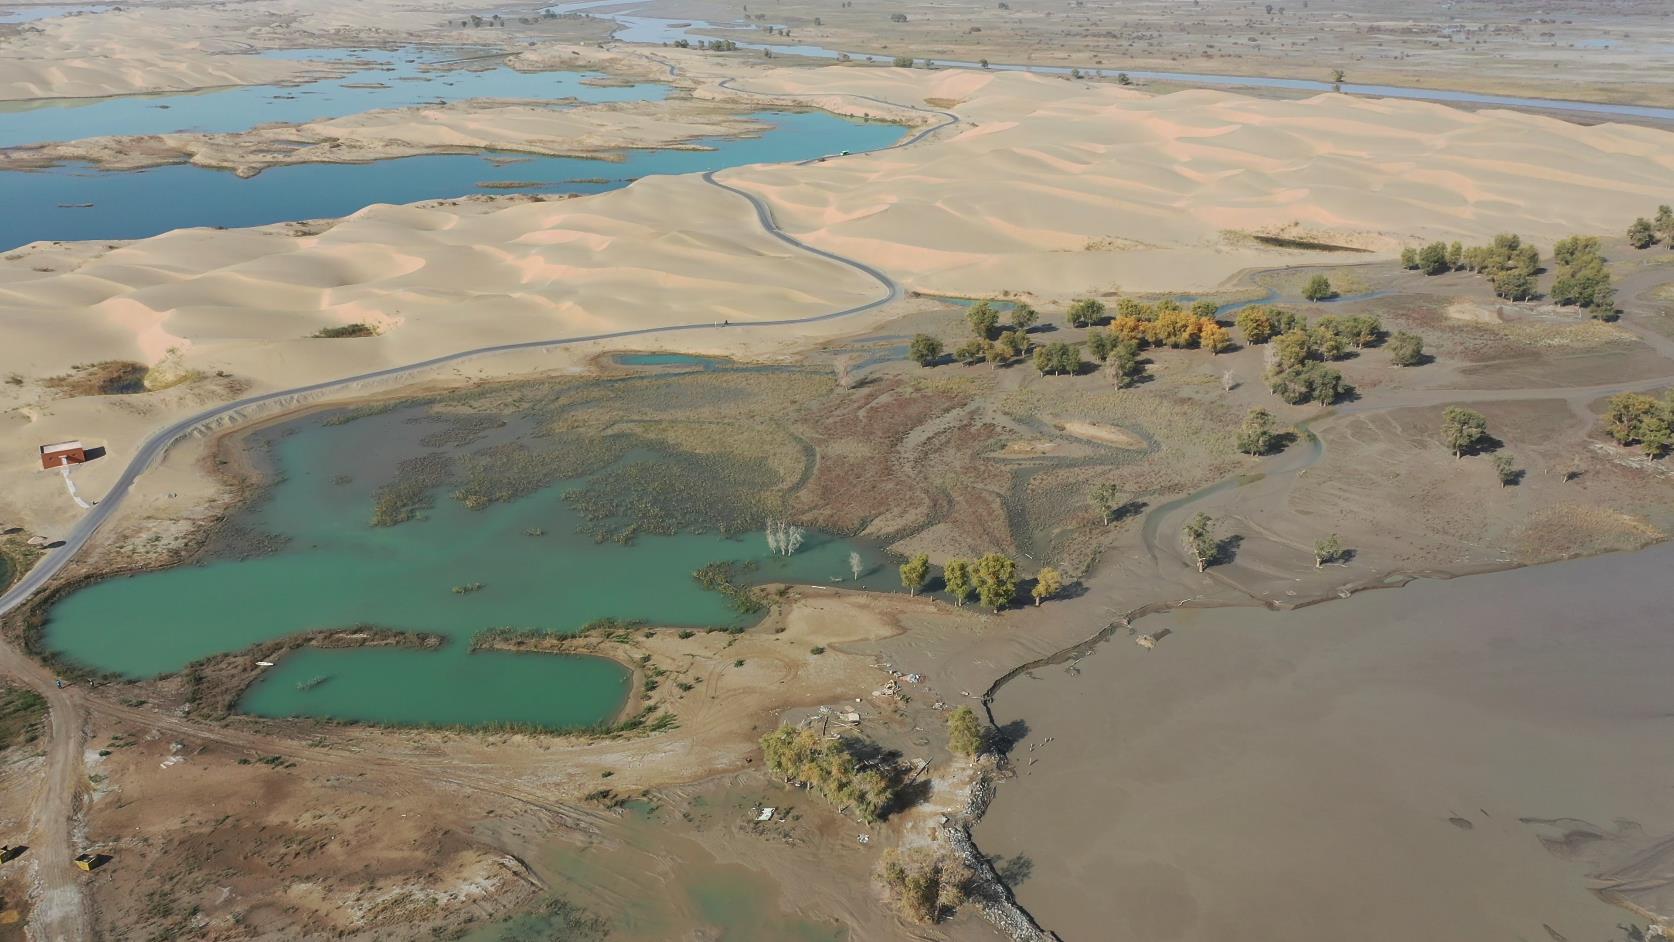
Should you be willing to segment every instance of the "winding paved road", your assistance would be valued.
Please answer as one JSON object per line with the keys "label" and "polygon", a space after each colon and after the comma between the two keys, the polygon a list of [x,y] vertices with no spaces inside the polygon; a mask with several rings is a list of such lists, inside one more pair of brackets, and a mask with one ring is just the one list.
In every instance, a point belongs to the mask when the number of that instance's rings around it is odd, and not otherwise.
{"label": "winding paved road", "polygon": [[[83,784],[82,753],[87,703],[80,689],[57,687],[51,672],[10,642],[0,641],[0,671],[21,681],[45,697],[49,710],[44,781],[31,815],[31,858],[37,881],[30,936],[57,942],[92,938],[91,922],[79,875],[72,862],[74,850],[73,824]],[[424,371],[485,356],[721,327],[712,321],[493,345],[290,389],[242,398],[186,417],[153,433],[141,443],[114,484],[48,555],[0,597],[0,617],[22,605],[64,569],[120,508],[138,479],[178,441],[224,419],[235,421],[246,411],[265,406],[287,407],[365,383],[417,376]],[[848,317],[877,309],[902,297],[901,285],[875,267],[801,242],[781,229],[763,199],[716,179],[714,171],[702,174],[703,181],[749,201],[763,230],[786,245],[861,272],[877,283],[882,293],[872,301],[811,317],[756,321],[727,328],[740,330],[814,323]],[[944,118],[879,151],[910,146],[961,120],[956,115],[859,96],[848,96]],[[732,91],[778,98],[808,97],[751,92],[720,83]],[[800,162],[804,164],[839,158],[835,156]],[[141,720],[156,725],[158,719],[147,715]],[[485,781],[476,781],[474,787],[490,787]]]}

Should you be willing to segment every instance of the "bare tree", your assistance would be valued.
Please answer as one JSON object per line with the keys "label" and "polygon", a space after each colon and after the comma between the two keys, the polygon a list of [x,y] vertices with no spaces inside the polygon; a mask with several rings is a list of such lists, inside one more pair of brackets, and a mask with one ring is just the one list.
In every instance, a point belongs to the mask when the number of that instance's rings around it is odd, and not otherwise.
{"label": "bare tree", "polygon": [[1223,390],[1229,392],[1237,388],[1238,384],[1237,378],[1235,373],[1232,369],[1228,369],[1221,377],[1221,383]]}
{"label": "bare tree", "polygon": [[766,540],[771,552],[777,555],[788,556],[793,555],[800,547],[805,539],[805,529],[781,520],[768,520],[766,527]]}
{"label": "bare tree", "polygon": [[854,579],[858,580],[863,570],[863,564],[862,559],[859,553],[851,551],[849,555],[849,566]]}

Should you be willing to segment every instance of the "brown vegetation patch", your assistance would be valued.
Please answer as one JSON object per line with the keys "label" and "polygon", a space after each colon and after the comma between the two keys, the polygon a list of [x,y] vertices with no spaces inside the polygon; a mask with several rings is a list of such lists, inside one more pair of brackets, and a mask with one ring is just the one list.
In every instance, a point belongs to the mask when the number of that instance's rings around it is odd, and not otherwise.
{"label": "brown vegetation patch", "polygon": [[45,385],[69,397],[137,394],[147,391],[145,380],[150,369],[143,364],[131,361],[111,360],[73,366],[70,373],[50,378],[44,381]]}

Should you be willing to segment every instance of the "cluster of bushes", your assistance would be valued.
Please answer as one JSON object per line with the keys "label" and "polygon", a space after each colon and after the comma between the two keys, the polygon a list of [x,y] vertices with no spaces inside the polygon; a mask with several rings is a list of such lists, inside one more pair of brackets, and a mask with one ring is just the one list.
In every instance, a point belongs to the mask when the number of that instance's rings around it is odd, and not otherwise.
{"label": "cluster of bushes", "polygon": [[1467,248],[1457,241],[1452,243],[1435,242],[1420,248],[1404,248],[1401,258],[1404,267],[1411,270],[1419,270],[1428,275],[1437,275],[1456,270],[1466,270],[1482,274],[1490,280],[1497,296],[1511,300],[1527,300],[1536,294],[1535,277],[1540,269],[1539,252],[1533,245],[1525,244],[1517,234],[1500,234],[1488,245]]}
{"label": "cluster of bushes", "polygon": [[1606,431],[1618,443],[1624,445],[1639,444],[1650,457],[1662,457],[1674,449],[1674,390],[1668,390],[1661,399],[1641,393],[1624,393],[1611,397],[1603,419]]}
{"label": "cluster of bushes", "polygon": [[905,918],[919,924],[935,924],[951,917],[967,899],[975,876],[964,862],[949,854],[936,852],[926,847],[918,847],[906,852],[890,849],[880,863],[880,875],[889,895]]}
{"label": "cluster of bushes", "polygon": [[694,43],[686,39],[678,39],[671,44],[676,48],[694,48],[706,51],[727,52],[735,51],[739,48],[736,42],[729,39],[710,40],[708,41],[700,40]]}
{"label": "cluster of bushes", "polygon": [[760,743],[767,766],[774,774],[789,782],[806,783],[840,809],[853,808],[859,817],[870,822],[881,820],[891,809],[897,797],[898,770],[881,758],[862,760],[861,755],[869,750],[867,744],[856,738],[826,739],[811,729],[783,725],[763,737]]}
{"label": "cluster of bushes", "polygon": [[1638,218],[1627,230],[1628,241],[1635,249],[1646,249],[1660,242],[1667,244],[1670,249],[1674,249],[1674,208],[1666,204],[1659,206],[1654,219]]}

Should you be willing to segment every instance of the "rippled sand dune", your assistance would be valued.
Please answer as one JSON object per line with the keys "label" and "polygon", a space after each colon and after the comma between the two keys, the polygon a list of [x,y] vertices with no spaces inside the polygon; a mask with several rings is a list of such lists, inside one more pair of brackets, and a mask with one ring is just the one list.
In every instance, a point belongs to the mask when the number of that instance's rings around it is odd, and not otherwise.
{"label": "rippled sand dune", "polygon": [[1304,100],[1269,100],[1203,89],[1156,96],[1115,86],[1015,73],[833,68],[775,71],[738,82],[750,91],[859,95],[952,109],[964,122],[924,147],[807,167],[760,167],[732,172],[727,178],[773,200],[782,223],[822,247],[885,265],[921,290],[966,294],[1015,289],[1056,296],[1099,288],[1174,290],[1211,287],[1227,275],[1253,265],[1313,260],[1294,252],[1276,253],[1238,237],[1239,233],[1280,234],[1390,253],[1420,238],[1481,240],[1511,230],[1544,244],[1577,232],[1614,233],[1667,198],[1674,174],[1674,134],[1621,124],[1590,127],[1508,111],[1469,112],[1429,103],[1323,95]]}

